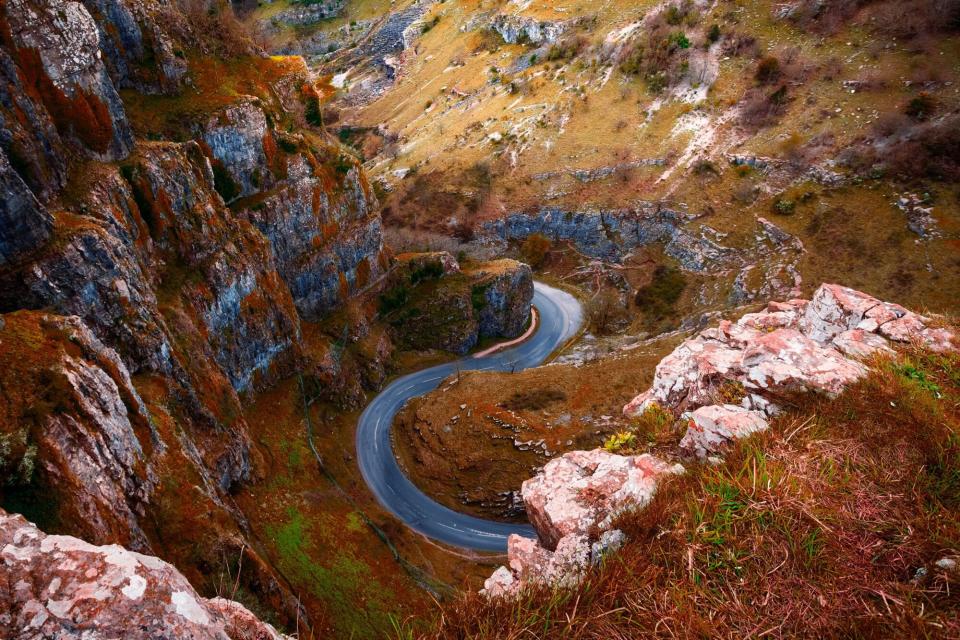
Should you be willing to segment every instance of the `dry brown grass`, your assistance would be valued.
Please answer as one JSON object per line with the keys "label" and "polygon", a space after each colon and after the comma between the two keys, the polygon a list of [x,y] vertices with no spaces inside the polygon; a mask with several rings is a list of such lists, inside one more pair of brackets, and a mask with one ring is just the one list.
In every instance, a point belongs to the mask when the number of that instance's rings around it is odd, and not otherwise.
{"label": "dry brown grass", "polygon": [[873,374],[835,400],[807,396],[783,400],[790,407],[767,434],[739,444],[721,465],[695,467],[663,488],[648,508],[621,521],[631,541],[574,591],[528,591],[517,601],[488,602],[474,594],[466,595],[442,609],[428,631],[408,623],[397,634],[405,638],[588,638],[691,637],[946,638],[960,635],[958,576],[937,568],[936,560],[960,553],[960,357],[909,351],[892,360],[877,360]]}

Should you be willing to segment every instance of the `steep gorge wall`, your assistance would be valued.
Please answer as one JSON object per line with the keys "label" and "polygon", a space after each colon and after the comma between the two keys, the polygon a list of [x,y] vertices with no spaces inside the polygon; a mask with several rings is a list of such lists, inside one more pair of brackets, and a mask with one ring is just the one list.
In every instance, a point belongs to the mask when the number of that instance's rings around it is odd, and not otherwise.
{"label": "steep gorge wall", "polygon": [[[0,460],[3,506],[23,511],[53,528],[97,544],[119,543],[171,558],[194,580],[199,566],[215,564],[225,545],[249,557],[251,591],[290,619],[304,614],[281,580],[245,540],[246,521],[229,496],[240,485],[265,473],[251,444],[241,400],[291,374],[304,359],[301,321],[315,320],[376,279],[386,268],[377,202],[360,167],[321,131],[304,127],[304,102],[316,98],[303,65],[291,66],[257,96],[243,95],[211,109],[201,95],[184,126],[187,140],[137,139],[120,88],[144,95],[193,96],[201,91],[189,78],[187,50],[202,45],[184,17],[169,4],[147,0],[89,0],[54,4],[40,0],[0,0],[0,319],[0,353],[5,369],[0,397],[0,436],[13,453]],[[177,546],[177,526],[190,533],[190,552]]]}

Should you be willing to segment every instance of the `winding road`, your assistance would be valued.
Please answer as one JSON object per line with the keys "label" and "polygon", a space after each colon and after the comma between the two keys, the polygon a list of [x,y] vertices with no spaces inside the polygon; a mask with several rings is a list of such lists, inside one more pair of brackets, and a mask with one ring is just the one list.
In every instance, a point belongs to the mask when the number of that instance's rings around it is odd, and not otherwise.
{"label": "winding road", "polygon": [[392,382],[371,402],[359,418],[356,439],[358,463],[366,483],[381,504],[411,528],[433,539],[460,547],[486,551],[505,551],[507,538],[512,532],[532,537],[536,535],[529,525],[511,524],[485,520],[457,512],[437,503],[417,488],[402,471],[394,454],[390,434],[394,417],[408,400],[434,390],[445,379],[459,370],[492,370],[501,371],[520,370],[540,365],[557,349],[576,334],[582,322],[582,311],[579,302],[570,294],[536,281],[533,302],[539,313],[540,326],[534,336],[525,342],[486,356],[471,356],[406,375]]}

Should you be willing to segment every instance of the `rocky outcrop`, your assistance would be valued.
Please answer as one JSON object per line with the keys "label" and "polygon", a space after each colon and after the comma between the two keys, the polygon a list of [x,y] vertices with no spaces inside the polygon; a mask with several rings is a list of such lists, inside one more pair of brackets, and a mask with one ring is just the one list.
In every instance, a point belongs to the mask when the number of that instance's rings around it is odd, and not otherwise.
{"label": "rocky outcrop", "polygon": [[550,461],[537,476],[522,483],[522,494],[527,513],[537,532],[539,541],[512,535],[508,541],[509,568],[501,567],[486,582],[482,593],[491,597],[514,596],[522,587],[533,585],[572,586],[579,582],[585,570],[623,542],[623,534],[611,528],[613,520],[622,513],[643,507],[651,500],[663,476],[683,472],[682,466],[668,464],[651,455],[621,456],[598,449],[591,451],[574,451]]}
{"label": "rocky outcrop", "polygon": [[[144,93],[171,93],[178,89],[187,69],[185,61],[177,55],[174,42],[157,21],[158,13],[163,12],[164,20],[180,22],[180,13],[167,11],[154,0],[83,0],[84,5],[95,20],[99,34],[99,44],[105,64],[115,85],[119,88],[132,88]],[[186,30],[188,25],[178,24],[179,30]]]}
{"label": "rocky outcrop", "polygon": [[[715,460],[730,443],[768,429],[768,417],[778,412],[777,401],[783,394],[806,391],[835,395],[868,373],[863,357],[891,350],[890,343],[917,343],[936,352],[960,348],[956,335],[926,317],[839,285],[823,284],[810,301],[797,299],[771,303],[762,311],[745,315],[736,322],[721,321],[719,327],[707,329],[681,344],[657,366],[652,387],[624,407],[624,413],[633,417],[652,409],[670,411],[688,426],[678,448],[679,456]],[[670,464],[648,454],[626,457],[599,450],[572,452],[550,461],[536,477],[523,482],[522,493],[527,513],[540,541],[511,536],[508,542],[509,567],[500,567],[485,583],[482,593],[490,597],[514,597],[526,586],[574,587],[591,564],[623,543],[623,534],[611,529],[613,520],[624,511],[645,507],[665,474],[682,473],[683,466]]]}
{"label": "rocky outcrop", "polygon": [[[532,272],[529,266],[512,260],[498,260],[462,270],[449,254],[429,254],[437,256],[431,260],[417,254],[407,254],[400,257],[400,266],[394,273],[390,287],[382,300],[390,303],[384,317],[393,327],[400,341],[415,349],[440,349],[459,354],[467,353],[483,338],[514,338],[522,334],[529,321],[533,290]],[[392,309],[395,300],[402,302]]]}
{"label": "rocky outcrop", "polygon": [[530,307],[533,296],[533,289],[532,271],[528,265],[507,260],[502,260],[481,266],[472,273],[477,281],[472,288],[472,296],[477,318],[479,338],[496,337],[514,338],[522,334],[530,318]]}
{"label": "rocky outcrop", "polygon": [[718,244],[703,233],[696,234],[683,227],[692,217],[673,210],[653,206],[627,210],[608,211],[590,210],[572,212],[554,208],[544,208],[534,214],[518,213],[484,224],[485,233],[507,240],[522,240],[534,234],[539,234],[556,241],[568,241],[576,245],[579,250],[592,257],[618,261],[632,249],[662,242],[667,254],[675,259],[686,269],[693,271],[706,271],[739,263],[734,251]]}
{"label": "rocky outcrop", "polygon": [[530,17],[508,14],[497,14],[491,22],[490,28],[502,37],[505,43],[510,44],[526,43],[539,44],[545,43],[549,44],[555,42],[567,31],[570,26],[568,22],[539,20]]}
{"label": "rocky outcrop", "polygon": [[17,638],[45,637],[78,640],[95,637],[152,638],[190,638],[198,640],[279,640],[285,638],[238,603],[220,598],[206,599],[197,594],[186,578],[171,565],[155,557],[132,552],[118,545],[96,546],[74,537],[45,534],[21,516],[0,511],[0,625],[11,632],[18,630]]}
{"label": "rocky outcrop", "polygon": [[0,439],[4,444],[0,467],[4,486],[43,486],[44,501],[57,520],[74,523],[73,529],[86,538],[100,542],[116,541],[143,551],[151,547],[137,520],[142,516],[158,480],[146,453],[164,447],[150,421],[146,407],[131,382],[128,371],[114,351],[104,346],[77,317],[63,317],[24,311],[0,316],[0,360],[6,364],[0,371],[0,387],[5,391],[0,401]]}
{"label": "rocky outcrop", "polygon": [[100,39],[97,24],[84,6],[78,2],[49,3],[41,0],[8,0],[5,4],[5,23],[10,39],[9,46],[15,59],[24,90],[33,97],[34,106],[43,108],[60,134],[73,140],[92,157],[114,161],[125,156],[133,145],[133,136],[118,94],[103,62],[99,46]]}
{"label": "rocky outcrop", "polygon": [[343,170],[338,173],[322,165],[309,153],[289,157],[285,182],[244,212],[249,220],[270,240],[279,273],[290,290],[299,313],[307,319],[316,319],[337,306],[350,295],[370,284],[384,273],[386,264],[377,200],[360,169],[352,164],[342,164]]}
{"label": "rocky outcrop", "polygon": [[[771,302],[763,311],[745,315],[736,322],[722,321],[717,328],[710,328],[681,344],[657,366],[652,387],[623,408],[626,415],[637,415],[654,405],[683,414],[691,424],[680,446],[688,452],[703,457],[718,453],[727,442],[767,428],[766,417],[776,412],[776,397],[788,392],[807,391],[835,395],[867,373],[863,357],[889,349],[888,343],[918,342],[937,352],[957,348],[956,337],[948,330],[933,326],[931,319],[840,285],[823,284],[810,301],[797,299],[784,302]],[[717,400],[731,393],[723,393],[723,386],[743,397],[738,407]]]}
{"label": "rocky outcrop", "polygon": [[253,194],[272,185],[273,181],[264,148],[266,136],[271,136],[270,142],[275,146],[268,128],[266,115],[256,98],[245,98],[212,115],[204,128],[203,139],[214,157],[228,173],[231,183],[229,191],[221,185],[220,193],[228,200]]}
{"label": "rocky outcrop", "polygon": [[304,2],[302,6],[297,6],[280,12],[271,18],[273,25],[279,25],[300,26],[313,24],[336,17],[341,13],[347,0],[321,0],[317,2]]}

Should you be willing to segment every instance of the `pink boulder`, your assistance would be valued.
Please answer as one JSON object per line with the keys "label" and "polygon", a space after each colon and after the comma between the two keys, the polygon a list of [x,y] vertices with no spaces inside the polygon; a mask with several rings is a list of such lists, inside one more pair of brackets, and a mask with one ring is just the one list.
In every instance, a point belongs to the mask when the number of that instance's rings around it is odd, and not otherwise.
{"label": "pink boulder", "polygon": [[712,454],[719,453],[729,443],[767,429],[768,423],[762,414],[739,406],[726,404],[702,407],[685,416],[689,419],[689,428],[680,443],[681,450],[701,458],[705,458]]}
{"label": "pink boulder", "polygon": [[23,638],[57,638],[63,640],[102,638],[146,639],[151,638],[190,638],[194,640],[279,640],[285,638],[238,603],[218,598],[211,601],[198,595],[185,577],[171,565],[155,557],[129,551],[117,545],[96,546],[70,536],[47,535],[19,515],[9,515],[0,509],[0,593],[0,627],[19,630]]}
{"label": "pink boulder", "polygon": [[670,465],[649,454],[628,457],[616,455],[600,449],[590,451],[575,451],[550,461],[537,476],[524,482],[522,486],[522,494],[528,516],[545,548],[554,550],[563,537],[573,534],[588,535],[594,528],[607,529],[615,516],[629,509],[644,507],[652,497],[662,475],[682,472],[681,465]]}

